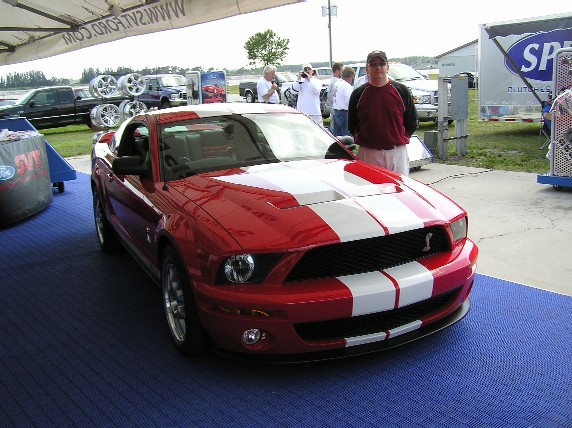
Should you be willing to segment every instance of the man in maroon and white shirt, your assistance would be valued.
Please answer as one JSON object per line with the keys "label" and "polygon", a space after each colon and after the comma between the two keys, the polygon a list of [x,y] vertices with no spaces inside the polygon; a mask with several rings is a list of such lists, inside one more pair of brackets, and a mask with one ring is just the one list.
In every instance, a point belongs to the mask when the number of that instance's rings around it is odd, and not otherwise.
{"label": "man in maroon and white shirt", "polygon": [[403,175],[409,175],[409,161],[407,151],[407,145],[411,136],[418,126],[417,114],[410,90],[404,85],[390,79],[388,75],[389,65],[385,51],[374,51],[367,55],[366,70],[369,77],[368,82],[354,89],[350,98],[348,109],[348,128],[359,148],[357,156],[360,160],[391,170]]}

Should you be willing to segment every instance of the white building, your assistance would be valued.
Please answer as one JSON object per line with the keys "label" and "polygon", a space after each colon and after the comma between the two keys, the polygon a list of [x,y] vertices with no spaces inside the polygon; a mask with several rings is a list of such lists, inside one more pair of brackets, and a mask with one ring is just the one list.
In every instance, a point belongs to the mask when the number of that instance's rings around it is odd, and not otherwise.
{"label": "white building", "polygon": [[438,61],[439,76],[445,77],[454,75],[461,72],[469,72],[475,74],[477,70],[477,58],[478,40],[475,40],[466,44],[439,55],[435,57]]}

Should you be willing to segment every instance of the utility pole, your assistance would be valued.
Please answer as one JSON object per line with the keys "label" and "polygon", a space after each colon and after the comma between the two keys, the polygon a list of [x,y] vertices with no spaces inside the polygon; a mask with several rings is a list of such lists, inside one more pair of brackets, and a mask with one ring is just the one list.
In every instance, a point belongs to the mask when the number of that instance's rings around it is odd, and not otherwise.
{"label": "utility pole", "polygon": [[331,68],[333,63],[332,56],[333,58],[332,51],[332,40],[331,17],[333,16],[337,16],[337,5],[331,5],[331,0],[328,0],[328,6],[322,6],[322,17],[328,16],[329,45],[329,63]]}

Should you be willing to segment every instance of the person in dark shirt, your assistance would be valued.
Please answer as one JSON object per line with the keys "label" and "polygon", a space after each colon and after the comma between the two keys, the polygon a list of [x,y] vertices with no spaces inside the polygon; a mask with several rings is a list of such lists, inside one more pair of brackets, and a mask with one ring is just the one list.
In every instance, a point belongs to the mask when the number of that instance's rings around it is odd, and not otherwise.
{"label": "person in dark shirt", "polygon": [[417,114],[410,90],[404,85],[390,79],[388,75],[389,65],[386,53],[382,51],[374,51],[368,54],[366,64],[366,71],[369,77],[368,82],[354,89],[350,98],[348,109],[348,128],[359,148],[357,156],[360,160],[382,167],[406,176],[409,176],[409,162],[407,150],[407,145],[411,136],[418,127],[418,121]]}

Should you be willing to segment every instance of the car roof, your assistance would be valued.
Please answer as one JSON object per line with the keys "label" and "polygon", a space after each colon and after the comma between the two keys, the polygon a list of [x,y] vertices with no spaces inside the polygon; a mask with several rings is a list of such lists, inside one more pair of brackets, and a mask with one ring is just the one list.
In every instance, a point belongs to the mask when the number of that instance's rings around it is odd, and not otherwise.
{"label": "car roof", "polygon": [[280,104],[239,103],[238,103],[214,103],[210,104],[206,104],[190,105],[158,110],[148,111],[139,116],[135,116],[134,119],[143,116],[153,116],[158,123],[168,123],[176,121],[183,120],[217,116],[224,116],[238,114],[252,114],[279,113],[277,112],[296,114],[301,114],[299,111],[286,105]]}

